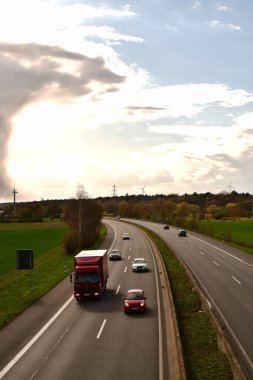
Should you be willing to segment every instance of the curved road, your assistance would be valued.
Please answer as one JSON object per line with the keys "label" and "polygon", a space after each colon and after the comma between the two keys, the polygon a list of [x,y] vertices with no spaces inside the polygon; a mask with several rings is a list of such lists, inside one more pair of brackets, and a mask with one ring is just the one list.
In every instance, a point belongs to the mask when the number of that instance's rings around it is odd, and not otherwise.
{"label": "curved road", "polygon": [[237,358],[249,379],[253,379],[253,256],[237,249],[202,235],[189,232],[186,238],[178,237],[176,229],[172,227],[168,230],[164,230],[162,224],[133,220],[127,221],[142,225],[152,230],[162,237],[190,269],[205,295],[207,303],[209,307],[219,320],[224,331]]}
{"label": "curved road", "polygon": [[[44,380],[91,379],[99,380],[103,379],[118,380],[141,379],[150,380],[167,378],[169,373],[165,343],[161,339],[159,332],[163,330],[160,307],[160,287],[157,283],[156,268],[148,243],[142,234],[133,226],[115,221],[107,221],[109,234],[102,248],[119,248],[122,252],[123,260],[116,262],[109,262],[109,279],[107,289],[101,300],[87,301],[77,304],[72,295],[72,285],[67,278],[37,303],[17,318],[0,332],[0,379]],[[123,302],[122,297],[129,288],[144,288],[146,293],[148,309],[144,315],[124,315],[123,310]],[[138,256],[146,257],[149,264],[149,271],[145,273],[132,273],[131,268],[131,261]],[[130,232],[131,240],[122,240],[122,234],[126,231]]]}

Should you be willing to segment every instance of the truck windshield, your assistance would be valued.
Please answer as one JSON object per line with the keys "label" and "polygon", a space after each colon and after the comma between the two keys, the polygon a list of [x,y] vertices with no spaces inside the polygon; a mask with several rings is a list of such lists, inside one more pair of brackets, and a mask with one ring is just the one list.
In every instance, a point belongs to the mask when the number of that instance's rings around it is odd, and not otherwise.
{"label": "truck windshield", "polygon": [[77,274],[76,273],[74,282],[79,283],[83,283],[87,284],[89,283],[91,284],[98,283],[100,279],[98,274],[96,273],[83,273],[81,274]]}

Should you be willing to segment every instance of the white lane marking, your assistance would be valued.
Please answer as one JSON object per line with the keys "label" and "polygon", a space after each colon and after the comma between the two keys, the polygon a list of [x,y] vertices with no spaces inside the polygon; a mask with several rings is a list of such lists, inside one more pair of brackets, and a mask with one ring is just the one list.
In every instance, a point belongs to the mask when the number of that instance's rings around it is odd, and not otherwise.
{"label": "white lane marking", "polygon": [[215,261],[213,260],[212,262],[217,266],[219,266],[219,264]]}
{"label": "white lane marking", "polygon": [[122,285],[118,285],[118,287],[115,294],[118,294],[119,290],[121,286]]}
{"label": "white lane marking", "polygon": [[125,267],[124,272],[124,274],[127,270],[127,267]]}
{"label": "white lane marking", "polygon": [[208,299],[206,297],[206,301],[210,309],[212,309],[212,306]]}
{"label": "white lane marking", "polygon": [[202,242],[220,251],[241,262],[248,266],[253,267],[253,265],[249,263],[248,263],[241,259],[220,248],[214,245],[203,240],[192,235],[188,235],[191,236],[193,238]]}
{"label": "white lane marking", "polygon": [[52,348],[47,354],[42,361],[31,377],[30,376],[29,380],[32,380],[36,375],[39,371],[42,366],[46,361],[48,358],[52,353],[61,341],[69,330],[67,328],[64,332],[53,347]]}
{"label": "white lane marking", "polygon": [[131,246],[129,250],[130,250],[131,253]]}
{"label": "white lane marking", "polygon": [[194,245],[190,244],[190,247],[194,248]]}
{"label": "white lane marking", "polygon": [[235,281],[241,285],[242,284],[236,277],[232,276],[232,277]]}
{"label": "white lane marking", "polygon": [[41,329],[26,345],[8,364],[4,367],[0,373],[0,379],[4,378],[3,377],[16,363],[29,349],[40,337],[47,329],[56,319],[63,311],[69,304],[73,299],[72,295],[68,300],[53,316]]}
{"label": "white lane marking", "polygon": [[108,319],[104,319],[103,323],[102,324],[98,334],[96,338],[97,339],[99,339],[104,327],[107,320]]}
{"label": "white lane marking", "polygon": [[205,255],[205,253],[201,251],[199,252],[203,255]]}
{"label": "white lane marking", "polygon": [[130,255],[129,254],[128,259],[130,259]]}

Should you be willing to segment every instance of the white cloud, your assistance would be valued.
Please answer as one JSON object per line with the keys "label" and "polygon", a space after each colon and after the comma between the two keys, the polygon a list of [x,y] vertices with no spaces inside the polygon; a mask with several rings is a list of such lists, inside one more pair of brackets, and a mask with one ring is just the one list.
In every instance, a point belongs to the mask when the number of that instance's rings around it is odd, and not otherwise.
{"label": "white cloud", "polygon": [[225,30],[229,30],[240,31],[241,29],[242,28],[238,25],[235,25],[231,23],[225,24],[219,21],[215,20],[212,21],[208,23],[212,28],[216,29]]}
{"label": "white cloud", "polygon": [[114,28],[106,26],[102,26],[98,27],[94,26],[83,26],[82,29],[83,35],[84,37],[91,36],[95,36],[100,38],[104,40],[120,41],[133,42],[143,42],[143,38],[128,35],[124,35],[117,32]]}
{"label": "white cloud", "polygon": [[192,9],[198,10],[198,9],[202,8],[202,1],[198,0],[194,0],[192,5]]}
{"label": "white cloud", "polygon": [[233,8],[223,5],[218,5],[217,8],[219,11],[224,12],[231,11],[232,9]]}

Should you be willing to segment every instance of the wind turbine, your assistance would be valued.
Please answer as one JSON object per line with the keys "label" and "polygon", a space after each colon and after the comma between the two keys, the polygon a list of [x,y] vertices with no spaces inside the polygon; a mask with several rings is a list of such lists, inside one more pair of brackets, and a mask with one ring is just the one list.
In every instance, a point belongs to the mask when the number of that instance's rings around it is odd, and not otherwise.
{"label": "wind turbine", "polygon": [[140,188],[142,191],[142,195],[145,195],[145,190],[146,184],[144,187]]}
{"label": "wind turbine", "polygon": [[228,185],[225,187],[229,188],[229,192],[231,195],[231,189],[235,187],[233,186],[232,186],[231,182],[231,178],[230,181],[229,185]]}

